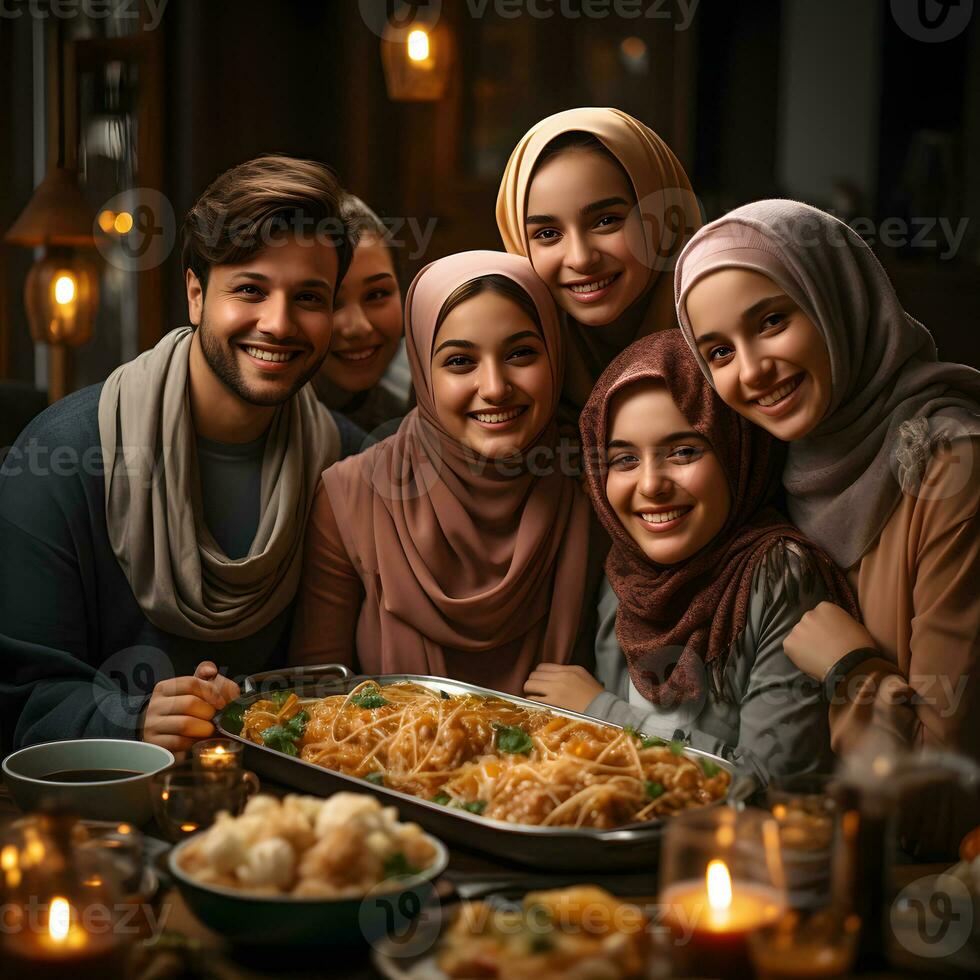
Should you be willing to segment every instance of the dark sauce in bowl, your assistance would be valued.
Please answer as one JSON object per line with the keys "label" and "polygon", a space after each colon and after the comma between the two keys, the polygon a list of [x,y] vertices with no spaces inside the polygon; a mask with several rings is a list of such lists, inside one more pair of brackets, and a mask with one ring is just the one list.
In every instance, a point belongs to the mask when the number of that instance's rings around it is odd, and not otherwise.
{"label": "dark sauce in bowl", "polygon": [[140,771],[121,769],[72,769],[46,774],[38,778],[48,782],[75,783],[84,783],[121,780],[147,774]]}

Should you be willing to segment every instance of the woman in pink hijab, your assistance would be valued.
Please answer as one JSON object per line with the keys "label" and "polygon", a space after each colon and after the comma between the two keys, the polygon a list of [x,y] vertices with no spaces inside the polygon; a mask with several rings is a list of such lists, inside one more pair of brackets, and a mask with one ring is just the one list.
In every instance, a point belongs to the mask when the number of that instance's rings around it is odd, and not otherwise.
{"label": "woman in pink hijab", "polygon": [[322,475],[307,534],[305,566],[297,606],[290,658],[293,663],[341,662],[365,673],[417,673],[450,677],[517,694],[531,670],[540,662],[591,664],[593,631],[588,628],[602,555],[589,562],[593,524],[588,498],[557,452],[556,412],[563,375],[563,351],[554,302],[526,258],[496,252],[474,251],[443,258],[423,269],[410,287],[406,305],[406,343],[418,404],[394,435]]}

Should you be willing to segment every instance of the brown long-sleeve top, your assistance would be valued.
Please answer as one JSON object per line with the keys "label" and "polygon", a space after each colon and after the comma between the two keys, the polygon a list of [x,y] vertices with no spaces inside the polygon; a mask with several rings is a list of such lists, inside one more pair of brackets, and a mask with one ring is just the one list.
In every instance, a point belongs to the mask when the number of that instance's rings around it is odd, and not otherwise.
{"label": "brown long-sleeve top", "polygon": [[[306,532],[304,565],[296,602],[289,658],[291,665],[341,663],[363,674],[400,673],[398,663],[382,663],[379,650],[362,638],[378,635],[377,622],[384,599],[379,578],[373,574],[363,579],[349,557],[329,495],[320,481]],[[443,648],[447,677],[523,697],[522,686],[511,690],[500,680],[514,673],[511,667],[520,652],[522,639],[479,653]],[[596,523],[590,539],[589,570],[579,621],[578,639],[571,662],[593,670],[597,596],[607,542]]]}
{"label": "brown long-sleeve top", "polygon": [[918,496],[904,494],[876,543],[846,574],[857,594],[864,621],[882,655],[859,665],[837,689],[847,697],[830,708],[832,746],[838,754],[853,748],[870,725],[885,730],[910,746],[953,749],[980,759],[980,523],[977,519],[980,496],[980,437],[954,442],[949,452],[933,458]]}

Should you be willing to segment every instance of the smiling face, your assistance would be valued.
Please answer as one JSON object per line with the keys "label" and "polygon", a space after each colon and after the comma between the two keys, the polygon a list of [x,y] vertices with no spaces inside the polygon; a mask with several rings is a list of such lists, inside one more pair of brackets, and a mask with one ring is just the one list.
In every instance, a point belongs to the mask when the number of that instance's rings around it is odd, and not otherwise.
{"label": "smiling face", "polygon": [[374,235],[361,238],[354,252],[352,262],[337,293],[334,305],[333,337],[329,354],[321,370],[321,376],[340,389],[353,393],[373,388],[380,380],[397,350],[403,327],[401,296],[390,254],[385,245]]}
{"label": "smiling face", "polygon": [[825,416],[831,400],[831,378],[830,357],[820,331],[789,296],[767,276],[747,269],[727,268],[711,273],[691,287],[686,300],[687,314],[701,354],[708,364],[719,396],[734,410],[783,441],[792,441],[806,436]]}
{"label": "smiling face", "polygon": [[661,565],[674,565],[694,555],[718,534],[729,515],[731,500],[726,476],[707,439],[693,431],[664,386],[657,382],[634,384],[620,391],[611,402],[606,453],[608,471],[605,490],[608,501],[620,522],[650,560]]}
{"label": "smiling face", "polygon": [[532,319],[513,301],[493,291],[485,291],[460,303],[445,317],[434,340],[432,362],[433,395],[438,415],[448,434],[485,458],[500,459],[522,452],[543,429],[551,416],[554,393],[549,357],[541,335]]}
{"label": "smiling face", "polygon": [[526,224],[529,243],[529,259],[554,296],[556,303],[577,321],[588,326],[602,326],[614,322],[643,294],[651,274],[641,258],[645,255],[643,229],[632,186],[622,170],[604,154],[587,149],[568,148],[543,163],[533,178],[528,192]]}
{"label": "smiling face", "polygon": [[198,327],[201,349],[212,372],[235,396],[252,405],[274,406],[287,400],[317,373],[330,345],[333,320],[333,295],[338,266],[336,250],[331,245],[290,240],[268,247],[240,264],[212,265],[205,294],[192,270],[186,273],[190,320]]}

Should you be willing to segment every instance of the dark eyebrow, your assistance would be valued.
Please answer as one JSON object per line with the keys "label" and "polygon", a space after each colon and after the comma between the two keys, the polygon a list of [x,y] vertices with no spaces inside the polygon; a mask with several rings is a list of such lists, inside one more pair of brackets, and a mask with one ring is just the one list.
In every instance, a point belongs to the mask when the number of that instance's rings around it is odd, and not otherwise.
{"label": "dark eyebrow", "polygon": [[[659,441],[662,445],[686,440],[692,438],[707,443],[707,439],[699,433],[692,430],[681,430],[662,437]],[[607,445],[607,450],[615,448],[631,447],[635,444],[625,440],[612,440]]]}
{"label": "dark eyebrow", "polygon": [[[478,345],[470,341],[449,339],[445,341],[432,353],[433,358],[444,348],[448,346],[454,346],[466,349],[476,349]],[[537,339],[541,339],[539,334],[535,331],[530,330],[526,330],[515,333],[506,338],[506,342],[509,343],[529,337]]]}
{"label": "dark eyebrow", "polygon": [[625,440],[612,440],[607,445],[607,450],[615,448],[619,448],[632,447],[633,444]]}
{"label": "dark eyebrow", "polygon": [[[630,202],[620,196],[615,196],[595,201],[586,205],[579,211],[581,215],[586,216],[612,206],[629,206]],[[528,215],[525,219],[525,225],[534,225],[556,223],[557,219],[551,215],[542,214],[538,215]]]}
{"label": "dark eyebrow", "polygon": [[[796,305],[785,293],[762,298],[743,311],[740,315],[741,320],[751,320],[769,306],[788,302]],[[715,332],[707,332],[697,338],[698,346],[716,340],[725,339],[722,334]]]}
{"label": "dark eyebrow", "polygon": [[394,276],[388,272],[382,272],[366,277],[362,283],[366,284],[388,278],[394,279]]}

